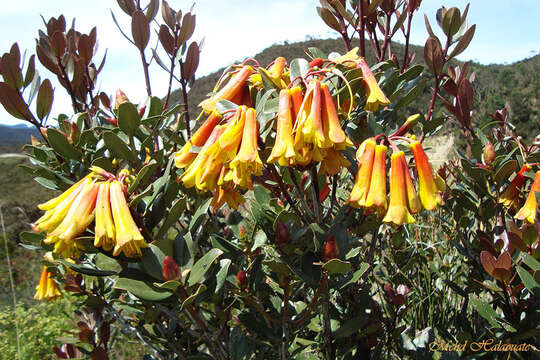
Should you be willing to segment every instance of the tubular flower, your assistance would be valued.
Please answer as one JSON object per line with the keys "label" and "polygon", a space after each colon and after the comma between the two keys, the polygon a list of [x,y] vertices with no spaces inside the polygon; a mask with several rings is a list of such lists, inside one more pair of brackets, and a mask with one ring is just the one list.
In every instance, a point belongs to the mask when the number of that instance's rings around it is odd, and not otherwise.
{"label": "tubular flower", "polygon": [[183,168],[191,164],[198,154],[190,151],[192,146],[201,147],[204,145],[215,127],[222,120],[222,115],[216,111],[212,111],[210,115],[206,120],[192,136],[187,143],[183,146],[181,150],[175,154],[174,158],[175,166],[179,168]]}
{"label": "tubular flower", "polygon": [[369,191],[366,198],[365,205],[366,208],[374,208],[380,213],[385,211],[387,206],[386,193],[386,161],[387,147],[384,145],[376,145],[375,149],[374,162],[370,185],[369,186]]}
{"label": "tubular flower", "polygon": [[345,134],[338,119],[337,110],[331,95],[327,84],[321,84],[322,98],[322,121],[326,139],[331,142],[333,146],[336,146],[338,150],[342,150],[348,146],[353,146],[352,142]]}
{"label": "tubular flower", "polygon": [[279,57],[274,60],[274,62],[267,71],[262,67],[258,69],[259,73],[254,74],[250,76],[250,82],[255,86],[259,87],[263,85],[261,72],[277,87],[284,90],[287,86],[287,82],[288,78],[284,73],[286,62],[285,58]]}
{"label": "tubular flower", "polygon": [[296,152],[294,148],[292,132],[291,100],[290,92],[287,90],[281,90],[279,97],[276,138],[274,146],[268,159],[268,163],[273,163],[278,161],[279,165],[284,166],[291,165],[296,157]]}
{"label": "tubular flower", "polygon": [[357,55],[359,48],[355,47],[345,54],[331,59],[334,63],[338,64],[342,64],[348,67],[350,67],[354,68],[356,63],[361,57]]}
{"label": "tubular flower", "polygon": [[436,208],[438,204],[442,203],[440,192],[435,182],[435,179],[433,175],[432,169],[427,156],[424,151],[420,142],[415,140],[410,146],[415,160],[419,183],[419,195],[422,204],[426,210],[432,210]]}
{"label": "tubular flower", "polygon": [[537,204],[535,192],[540,192],[540,171],[537,171],[527,199],[524,205],[514,217],[520,220],[526,220],[530,223],[533,224],[535,220],[537,209]]}
{"label": "tubular flower", "polygon": [[94,209],[99,186],[95,182],[88,177],[82,185],[82,188],[70,205],[69,209],[60,223],[52,232],[48,232],[46,237],[43,243],[50,244],[54,244],[54,253],[59,254],[64,257],[70,257],[78,252],[74,239],[79,235],[82,234],[94,219]]}
{"label": "tubular flower", "polygon": [[404,156],[401,159],[404,171],[406,185],[407,191],[407,203],[410,213],[415,214],[420,212],[422,206],[419,198],[416,192],[415,187],[410,174],[408,165],[406,160]]}
{"label": "tubular flower", "polygon": [[360,146],[357,158],[359,167],[354,186],[350,195],[348,201],[352,206],[357,207],[365,206],[367,196],[370,186],[373,167],[376,144],[373,138],[367,138]]}
{"label": "tubular flower", "polygon": [[90,174],[80,180],[65,191],[60,195],[42,204],[39,204],[38,207],[41,210],[49,210],[53,209],[63,201],[67,198],[68,198],[70,194],[77,190],[81,184],[85,181],[85,179],[91,176]]}
{"label": "tubular flower", "polygon": [[369,66],[363,58],[360,58],[357,63],[361,70],[363,75],[363,79],[366,91],[367,97],[365,108],[365,110],[372,111],[372,112],[377,111],[379,105],[386,106],[390,104],[390,102],[381,89],[378,84],[376,79]]}
{"label": "tubular flower", "polygon": [[95,219],[95,235],[94,246],[101,247],[106,251],[110,251],[115,245],[115,229],[111,211],[109,191],[110,189],[110,182],[103,182],[98,184],[99,188],[96,202]]}
{"label": "tubular flower", "polygon": [[180,179],[186,187],[190,188],[196,186],[198,183],[200,188],[200,180],[203,172],[207,163],[209,156],[209,150],[213,145],[217,143],[219,136],[223,133],[224,129],[223,127],[218,125],[214,129],[201,150],[193,162],[189,165],[184,173]]}
{"label": "tubular flower", "polygon": [[256,117],[256,113],[254,109],[248,108],[245,117],[245,123],[242,136],[240,148],[237,155],[230,163],[230,167],[233,171],[233,180],[236,185],[243,187],[252,188],[252,175],[262,175],[262,163],[259,157],[257,148],[258,130],[258,125]]}
{"label": "tubular flower", "polygon": [[244,197],[233,189],[232,186],[225,186],[223,187],[219,186],[216,190],[213,198],[211,202],[211,209],[215,212],[220,208],[226,203],[230,208],[234,209],[238,209],[239,205],[245,202]]}
{"label": "tubular flower", "polygon": [[406,223],[414,223],[415,221],[409,212],[407,201],[407,187],[404,164],[405,160],[405,156],[403,151],[399,151],[392,154],[391,159],[390,191],[390,197],[388,209],[386,215],[383,219],[383,222],[390,222],[400,226]]}
{"label": "tubular flower", "polygon": [[222,151],[220,156],[222,156],[224,161],[231,161],[237,155],[238,149],[242,140],[243,131],[246,120],[247,107],[243,106],[239,106],[233,118],[226,124],[225,130],[223,134],[219,136],[219,145]]}
{"label": "tubular flower", "polygon": [[115,180],[110,183],[110,199],[116,234],[116,243],[113,252],[113,256],[116,256],[123,252],[125,256],[133,258],[142,256],[141,249],[149,246],[144,239],[133,219],[131,214],[122,188],[122,184],[119,181]]}
{"label": "tubular flower", "polygon": [[51,277],[51,273],[47,271],[47,267],[43,265],[43,267],[39,283],[36,287],[36,293],[34,297],[35,300],[41,300],[45,299],[51,301],[49,300],[53,300],[62,295],[55,280]]}
{"label": "tubular flower", "polygon": [[321,85],[319,80],[314,80],[309,84],[307,92],[299,112],[297,120],[295,124],[295,145],[296,149],[304,148],[304,144],[313,144],[314,160],[318,161],[322,161],[322,156],[317,156],[316,153],[320,153],[319,149],[330,147],[330,143],[326,141],[322,121],[321,104],[322,100],[321,95]]}
{"label": "tubular flower", "polygon": [[238,73],[234,74],[227,84],[220,90],[209,98],[203,101],[199,104],[205,112],[210,112],[215,110],[217,101],[222,100],[231,100],[242,88],[249,77],[254,71],[252,67],[248,65],[242,67]]}
{"label": "tubular flower", "polygon": [[342,167],[349,167],[351,164],[339,151],[334,148],[331,148],[327,150],[325,158],[322,160],[321,164],[320,173],[325,173],[331,176],[337,174]]}
{"label": "tubular flower", "polygon": [[525,163],[520,170],[513,179],[509,185],[498,200],[498,202],[509,208],[517,209],[518,205],[519,195],[519,191],[525,182],[526,178],[523,174],[531,169],[531,166]]}
{"label": "tubular flower", "polygon": [[293,110],[293,114],[292,118],[293,120],[293,124],[295,123],[297,118],[300,111],[301,106],[303,102],[302,88],[299,86],[295,86],[289,89],[289,93],[291,97],[292,106]]}

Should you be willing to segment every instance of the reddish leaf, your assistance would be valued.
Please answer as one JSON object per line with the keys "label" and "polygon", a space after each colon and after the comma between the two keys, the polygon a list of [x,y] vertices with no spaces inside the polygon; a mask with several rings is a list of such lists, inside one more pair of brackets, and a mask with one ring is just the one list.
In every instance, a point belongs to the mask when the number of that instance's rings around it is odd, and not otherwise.
{"label": "reddish leaf", "polygon": [[53,100],[54,94],[51,83],[47,78],[42,83],[39,89],[36,104],[36,113],[39,119],[41,120],[49,115],[51,108]]}
{"label": "reddish leaf", "polygon": [[57,64],[52,58],[49,54],[41,45],[37,45],[36,48],[36,52],[39,60],[42,65],[50,71],[56,74],[58,74],[59,70]]}
{"label": "reddish leaf", "polygon": [[439,75],[441,73],[443,66],[443,55],[441,46],[439,42],[436,38],[430,37],[426,42],[424,49],[424,57],[426,64],[435,75]]}
{"label": "reddish leaf", "polygon": [[194,75],[199,63],[199,48],[196,42],[192,42],[189,47],[187,52],[186,59],[183,70],[183,75],[185,79],[191,79]]}
{"label": "reddish leaf", "polygon": [[117,0],[117,2],[119,6],[126,14],[131,16],[136,9],[135,4],[136,3],[132,0]]}
{"label": "reddish leaf", "polygon": [[93,47],[92,40],[88,35],[84,34],[78,39],[77,46],[79,54],[84,60],[87,66],[90,62],[93,56]]}
{"label": "reddish leaf", "polygon": [[483,267],[487,273],[493,276],[494,271],[496,266],[495,262],[495,258],[489,252],[485,250],[481,252],[480,257],[481,263]]}
{"label": "reddish leaf", "polygon": [[449,59],[453,58],[461,53],[467,48],[471,41],[474,35],[475,31],[476,25],[472,25],[461,38],[450,54]]}
{"label": "reddish leaf", "polygon": [[159,38],[162,45],[165,50],[169,55],[173,55],[175,50],[175,41],[172,35],[166,25],[161,25],[160,27],[159,34]]}
{"label": "reddish leaf", "polygon": [[163,0],[161,10],[162,17],[164,21],[171,30],[175,30],[176,16],[176,12],[170,8],[169,3],[165,0]]}
{"label": "reddish leaf", "polygon": [[33,53],[29,59],[29,60],[24,80],[23,85],[25,87],[29,85],[33,79],[35,74],[35,56]]}
{"label": "reddish leaf", "polygon": [[190,13],[187,13],[183,18],[177,44],[179,46],[182,44],[186,43],[193,34],[195,27],[195,22],[196,16]]}
{"label": "reddish leaf", "polygon": [[55,31],[50,38],[50,42],[52,51],[56,58],[62,58],[65,52],[66,48],[67,41],[64,33],[63,33],[59,31]]}
{"label": "reddish leaf", "polygon": [[144,51],[148,43],[150,34],[150,29],[148,21],[146,17],[142,11],[138,10],[132,14],[132,34],[134,43],[138,47],[140,51]]}
{"label": "reddish leaf", "polygon": [[18,93],[5,82],[0,82],[0,102],[7,112],[13,116],[18,119],[31,121],[33,118],[29,110],[27,105]]}
{"label": "reddish leaf", "polygon": [[6,53],[2,56],[1,61],[2,65],[0,70],[3,78],[5,82],[15,90],[19,90],[22,86],[23,82],[22,77],[21,70],[19,67],[16,56],[14,56],[10,53]]}
{"label": "reddish leaf", "polygon": [[508,251],[504,251],[498,258],[496,261],[496,266],[497,268],[501,268],[506,270],[510,270],[512,267],[512,259]]}

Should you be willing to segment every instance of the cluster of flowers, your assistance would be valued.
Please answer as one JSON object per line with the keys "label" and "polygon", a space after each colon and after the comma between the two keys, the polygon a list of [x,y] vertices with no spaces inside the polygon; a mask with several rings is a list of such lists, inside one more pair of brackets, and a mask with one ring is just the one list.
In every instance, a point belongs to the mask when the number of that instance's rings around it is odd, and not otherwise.
{"label": "cluster of flowers", "polygon": [[[526,181],[525,172],[530,171],[533,167],[528,164],[524,164],[518,173],[516,174],[511,182],[499,198],[499,202],[509,209],[517,210],[519,206],[519,197],[521,189]],[[540,171],[537,171],[526,200],[524,204],[515,215],[515,218],[519,220],[525,220],[532,224],[534,223],[536,215],[537,203],[535,192],[540,192]]]}
{"label": "cluster of flowers", "polygon": [[417,195],[404,152],[394,146],[391,158],[391,169],[389,203],[387,202],[386,179],[386,169],[387,145],[377,143],[375,138],[369,138],[362,143],[357,151],[358,171],[354,185],[348,201],[353,207],[364,207],[368,212],[376,211],[380,216],[384,215],[383,221],[399,225],[416,222],[411,214],[417,214],[423,207],[427,210],[432,210],[442,203],[441,192],[445,187],[444,183],[438,175],[434,176],[429,160],[420,142],[410,138],[410,146],[416,166],[419,191]]}
{"label": "cluster of flowers", "polygon": [[34,299],[38,300],[42,300],[44,299],[49,300],[53,300],[62,295],[60,291],[57,283],[52,277],[51,273],[47,271],[47,267],[43,265],[43,267],[39,283],[36,288],[36,293]]}
{"label": "cluster of flowers", "polygon": [[[251,65],[241,65],[238,69],[226,75],[231,77],[222,88],[200,104],[204,111],[210,114],[205,121],[175,156],[175,167],[186,169],[179,180],[188,188],[194,187],[201,191],[214,192],[213,209],[220,208],[225,202],[235,209],[245,200],[236,190],[252,188],[252,176],[262,175],[263,164],[258,153],[258,143],[259,133],[256,112],[253,108],[250,95],[251,89],[261,89],[264,79],[269,80],[280,89],[274,146],[266,163],[278,163],[282,166],[306,166],[314,162],[321,162],[320,172],[330,175],[336,175],[341,168],[351,165],[339,151],[354,145],[342,129],[338,115],[339,110],[332,97],[330,90],[331,85],[323,80],[328,70],[320,67],[324,64],[331,65],[341,64],[347,67],[361,69],[367,94],[366,109],[373,111],[390,103],[379,87],[375,78],[365,60],[356,54],[357,48],[348,53],[330,60],[316,59],[311,64],[311,68],[304,80],[305,86],[295,85],[295,79],[290,80],[285,58],[279,57],[266,69],[259,67],[256,71]],[[217,113],[216,106],[219,100],[227,100],[239,106],[233,116]]]}
{"label": "cluster of flowers", "polygon": [[41,210],[45,210],[45,214],[32,225],[35,232],[46,232],[45,244],[54,244],[54,253],[65,258],[78,256],[82,248],[77,239],[89,226],[95,220],[95,235],[94,246],[102,248],[106,251],[113,251],[113,257],[122,253],[128,257],[141,257],[141,248],[148,246],[133,219],[128,206],[123,182],[128,174],[124,170],[118,179],[103,169],[93,166],[90,173],[60,195],[38,206]]}

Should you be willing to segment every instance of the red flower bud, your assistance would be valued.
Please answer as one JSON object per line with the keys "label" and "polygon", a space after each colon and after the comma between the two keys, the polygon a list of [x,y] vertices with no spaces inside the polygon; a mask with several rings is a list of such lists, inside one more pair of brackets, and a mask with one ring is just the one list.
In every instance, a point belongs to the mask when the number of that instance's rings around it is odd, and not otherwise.
{"label": "red flower bud", "polygon": [[286,225],[281,221],[277,221],[276,228],[276,240],[277,244],[281,245],[282,244],[286,244],[290,243],[291,240],[289,231]]}
{"label": "red flower bud", "polygon": [[328,237],[328,238],[324,244],[322,250],[322,259],[325,263],[332,259],[337,258],[338,258],[339,254],[339,251],[337,243],[335,236],[332,235]]}
{"label": "red flower bud", "polygon": [[165,281],[176,280],[180,281],[181,277],[181,272],[180,267],[176,263],[173,258],[169,256],[165,256],[163,263],[162,273]]}
{"label": "red flower bud", "polygon": [[118,119],[116,118],[105,118],[105,122],[106,121],[110,124],[114,126],[117,126],[118,124]]}
{"label": "red flower bud", "polygon": [[489,167],[492,163],[496,156],[495,150],[493,145],[492,143],[488,141],[485,145],[483,152],[483,163]]}
{"label": "red flower bud", "polygon": [[321,66],[323,63],[324,62],[323,59],[319,58],[314,58],[309,64],[309,65],[311,68],[316,67],[321,67]]}
{"label": "red flower bud", "polygon": [[138,109],[138,113],[140,117],[141,115],[141,118],[144,114],[146,109],[146,106],[142,106],[142,107]]}
{"label": "red flower bud", "polygon": [[247,287],[247,282],[248,282],[246,274],[243,270],[239,270],[241,271],[238,271],[236,279],[237,279],[237,283],[240,288],[244,288]]}
{"label": "red flower bud", "polygon": [[321,203],[327,198],[330,192],[330,187],[328,183],[326,183],[322,189],[320,191],[319,198]]}

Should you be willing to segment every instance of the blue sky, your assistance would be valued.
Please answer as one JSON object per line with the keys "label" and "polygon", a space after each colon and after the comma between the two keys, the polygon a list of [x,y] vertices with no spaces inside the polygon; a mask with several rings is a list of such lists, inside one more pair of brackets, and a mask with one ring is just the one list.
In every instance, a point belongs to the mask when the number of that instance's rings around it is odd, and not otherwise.
{"label": "blue sky", "polygon": [[[196,2],[197,30],[192,39],[200,40],[204,35],[206,39],[197,76],[202,76],[233,62],[254,54],[275,43],[304,40],[308,35],[320,38],[335,37],[334,33],[329,30],[318,17],[315,10],[318,0],[226,0],[201,0]],[[38,28],[42,28],[41,15],[47,18],[63,13],[69,22],[75,16],[78,30],[87,32],[94,26],[98,27],[99,57],[108,49],[107,60],[98,85],[104,92],[113,93],[118,88],[122,88],[133,103],[141,100],[145,96],[144,81],[137,52],[115,29],[110,13],[111,8],[124,26],[126,32],[130,33],[129,18],[119,10],[114,0],[49,0],[45,2],[37,0],[5,1],[0,12],[0,54],[9,50],[12,43],[17,41],[22,49],[33,51]],[[477,24],[476,34],[468,50],[460,55],[460,60],[474,60],[481,63],[510,63],[537,54],[540,49],[540,8],[538,0],[518,0],[511,2],[504,0],[471,0],[468,19],[470,24]],[[422,14],[427,14],[433,26],[435,26],[435,12],[443,0],[424,0],[412,26],[411,43],[424,44],[427,35]],[[155,63],[152,70],[152,87],[156,96],[163,96],[166,90],[166,74]],[[54,117],[59,112],[69,110],[69,101],[56,82],[55,102],[52,113]],[[191,3],[186,1],[168,0],[172,8],[187,11]],[[9,115],[0,108],[0,123],[16,124],[18,120],[11,120]],[[443,2],[446,7],[456,6],[463,9],[468,1],[454,0]],[[49,72],[41,67],[41,76],[50,77]]]}

